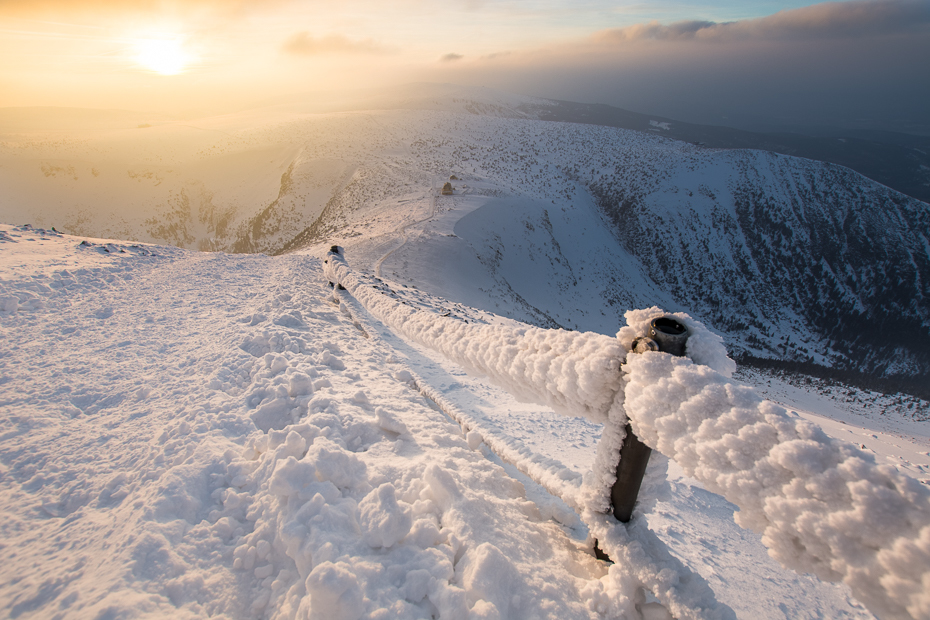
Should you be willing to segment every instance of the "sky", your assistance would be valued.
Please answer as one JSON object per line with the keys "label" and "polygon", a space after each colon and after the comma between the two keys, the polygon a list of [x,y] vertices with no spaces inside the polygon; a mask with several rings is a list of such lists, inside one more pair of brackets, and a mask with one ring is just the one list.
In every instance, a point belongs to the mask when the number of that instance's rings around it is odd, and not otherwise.
{"label": "sky", "polygon": [[930,0],[848,0],[844,2],[696,0],[446,0],[186,0],[0,0],[0,107],[44,106],[134,109],[179,114],[223,112],[294,94],[353,89],[369,89],[420,81],[477,85],[529,95],[611,105],[682,120],[719,124],[834,124],[930,133]]}

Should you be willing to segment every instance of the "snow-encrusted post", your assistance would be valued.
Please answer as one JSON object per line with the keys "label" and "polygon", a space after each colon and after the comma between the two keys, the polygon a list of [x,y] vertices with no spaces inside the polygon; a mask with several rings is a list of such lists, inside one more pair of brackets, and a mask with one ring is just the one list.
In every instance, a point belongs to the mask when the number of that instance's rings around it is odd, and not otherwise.
{"label": "snow-encrusted post", "polygon": [[[611,489],[611,501],[614,517],[622,523],[628,523],[631,518],[652,450],[636,436],[629,422],[625,426],[625,436],[620,452],[616,473],[616,480]],[[632,352],[637,353],[648,351],[659,351],[683,357],[688,336],[687,328],[671,317],[661,317],[651,321],[649,336],[634,339]]]}
{"label": "snow-encrusted post", "polygon": [[[328,255],[333,255],[339,257],[343,257],[343,248],[338,245],[332,245],[329,251]],[[336,288],[337,284],[332,281],[329,281],[330,288]],[[328,257],[323,263],[328,264],[330,259]],[[341,291],[343,288],[340,283],[338,287]]]}

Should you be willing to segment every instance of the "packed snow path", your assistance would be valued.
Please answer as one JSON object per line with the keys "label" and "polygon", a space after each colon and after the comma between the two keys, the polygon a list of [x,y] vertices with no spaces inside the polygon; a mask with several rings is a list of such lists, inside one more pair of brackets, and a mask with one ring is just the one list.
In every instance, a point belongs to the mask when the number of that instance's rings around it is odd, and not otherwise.
{"label": "packed snow path", "polygon": [[402,248],[408,242],[408,228],[415,227],[427,221],[436,216],[436,194],[439,190],[431,187],[428,199],[429,203],[429,213],[424,217],[413,222],[404,224],[393,234],[399,234],[402,238],[400,242],[392,247],[379,257],[374,264],[374,271],[376,275],[380,277],[383,263],[393,254]]}
{"label": "packed snow path", "polygon": [[[7,617],[444,618],[634,618],[663,611],[634,587],[641,579],[622,566],[607,567],[591,557],[584,533],[562,524],[571,516],[510,467],[498,465],[478,437],[466,437],[409,384],[413,367],[452,401],[484,404],[467,411],[558,458],[577,473],[591,466],[598,426],[535,409],[523,409],[505,394],[453,370],[458,386],[433,382],[443,367],[417,355],[416,346],[393,337],[388,350],[372,343],[334,302],[316,258],[218,255],[78,238],[0,225],[0,608]],[[814,617],[870,618],[842,589],[777,569],[754,537],[727,526],[734,507],[679,478],[648,519],[657,551],[678,540],[692,570],[706,576],[742,618]]]}

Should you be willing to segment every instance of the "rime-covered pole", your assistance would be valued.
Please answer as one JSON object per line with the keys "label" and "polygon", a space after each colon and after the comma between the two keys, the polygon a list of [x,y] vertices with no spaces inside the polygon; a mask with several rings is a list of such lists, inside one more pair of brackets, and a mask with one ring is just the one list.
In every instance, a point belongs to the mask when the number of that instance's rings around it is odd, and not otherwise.
{"label": "rime-covered pole", "polygon": [[[616,469],[616,480],[611,489],[611,504],[615,518],[622,523],[628,523],[631,519],[652,450],[637,437],[629,423],[624,427],[624,437]],[[671,317],[660,317],[651,321],[649,337],[638,338],[633,345],[633,352],[641,352],[649,350],[657,350],[679,356],[684,355],[689,332],[686,327]]]}
{"label": "rime-covered pole", "polygon": [[616,470],[616,481],[611,489],[611,501],[614,517],[622,523],[628,523],[632,517],[633,511],[652,451],[650,447],[641,442],[633,432],[631,427],[628,423],[625,428],[625,436]]}
{"label": "rime-covered pole", "polygon": [[[884,619],[930,619],[930,489],[851,444],[828,437],[819,428],[730,379],[736,364],[728,357],[722,339],[686,313],[667,314],[658,308],[629,311],[616,339],[601,335],[521,326],[475,325],[417,310],[365,284],[337,253],[330,253],[324,270],[330,281],[347,289],[376,317],[408,339],[422,343],[465,367],[484,374],[519,398],[541,402],[566,415],[581,415],[605,424],[591,475],[585,485],[586,522],[600,524],[592,530],[610,554],[622,552],[605,522],[626,425],[643,443],[675,461],[685,473],[738,506],[736,523],[760,533],[772,556],[785,566],[830,581],[843,581],[872,612]],[[670,355],[637,340],[649,335],[653,320],[665,316],[687,327],[686,357]]]}
{"label": "rime-covered pole", "polygon": [[532,327],[528,325],[508,326],[475,324],[422,311],[400,302],[370,286],[349,268],[340,252],[332,251],[327,255],[324,271],[329,281],[346,288],[373,315],[407,338],[436,350],[467,369],[486,376],[522,401],[543,403],[558,413],[572,417],[582,416],[601,424],[608,422],[608,411],[622,389],[621,362],[626,358],[626,350],[616,338],[594,333]]}

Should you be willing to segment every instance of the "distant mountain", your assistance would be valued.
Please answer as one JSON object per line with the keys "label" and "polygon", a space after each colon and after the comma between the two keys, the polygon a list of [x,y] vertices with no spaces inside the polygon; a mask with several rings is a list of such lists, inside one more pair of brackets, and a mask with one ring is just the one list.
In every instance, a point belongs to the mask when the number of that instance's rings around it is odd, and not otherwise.
{"label": "distant mountain", "polygon": [[542,120],[590,124],[643,131],[712,148],[743,149],[756,149],[842,165],[895,190],[930,204],[930,137],[878,131],[844,131],[825,128],[815,133],[759,133],[725,127],[691,124],[661,117],[641,114],[601,104],[586,104],[552,100],[544,105],[528,104],[518,106],[517,110]]}
{"label": "distant mountain", "polygon": [[[761,344],[774,356],[795,362],[796,370],[815,360],[815,349],[802,337],[785,332],[788,325],[804,325],[825,340],[836,355],[830,360],[840,368],[863,370],[872,375],[924,375],[930,367],[930,292],[926,279],[930,271],[930,207],[873,183],[846,168],[756,151],[727,151],[711,154],[709,168],[725,169],[725,181],[715,174],[699,185],[670,184],[683,200],[622,173],[584,179],[587,186],[610,219],[623,246],[640,259],[656,283],[680,301],[700,310],[715,325],[731,334],[740,333],[745,342]],[[685,170],[665,170],[674,179]]]}
{"label": "distant mountain", "polygon": [[895,190],[930,204],[930,137],[874,130],[853,130],[824,127],[795,132],[755,132],[727,127],[687,123],[664,117],[633,112],[604,104],[593,104],[520,96],[480,87],[467,87],[451,84],[417,83],[378,91],[358,91],[341,97],[313,95],[288,100],[292,109],[322,111],[377,109],[416,109],[454,111],[510,118],[521,118],[597,125],[647,132],[712,148],[754,149],[842,165]]}
{"label": "distant mountain", "polygon": [[[0,218],[86,235],[163,242],[206,250],[281,253],[319,244],[341,243],[356,263],[457,301],[542,325],[615,333],[627,309],[654,305],[689,312],[726,336],[728,348],[749,363],[787,365],[810,372],[849,372],[857,382],[882,379],[924,395],[930,382],[930,206],[841,166],[759,150],[713,148],[694,136],[667,119],[639,117],[637,130],[580,122],[539,119],[583,115],[596,108],[453,87],[435,87],[384,100],[382,109],[313,115],[288,106],[190,122],[126,118],[106,132],[74,135],[0,127]],[[436,196],[450,175],[458,176],[453,197]]]}

